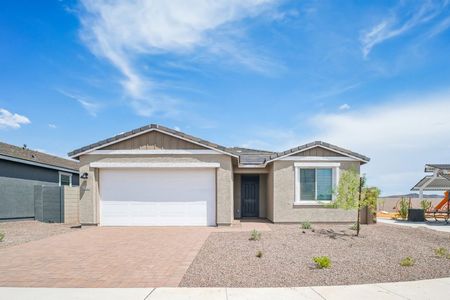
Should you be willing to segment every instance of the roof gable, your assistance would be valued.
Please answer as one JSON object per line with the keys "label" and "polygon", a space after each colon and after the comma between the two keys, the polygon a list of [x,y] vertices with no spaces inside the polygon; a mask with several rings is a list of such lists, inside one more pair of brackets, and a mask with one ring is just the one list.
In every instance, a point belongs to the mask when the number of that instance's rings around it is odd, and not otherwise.
{"label": "roof gable", "polygon": [[[155,124],[151,124],[115,136],[72,151],[68,155],[73,158],[77,158],[80,156],[99,149],[116,149],[114,145],[119,145],[116,147],[131,147],[126,149],[141,149],[140,147],[150,147],[142,149],[158,149],[153,147],[161,147],[164,149],[173,149],[171,148],[164,148],[165,145],[171,144],[176,147],[177,143],[175,140],[167,138],[164,140],[164,136],[170,136],[170,137],[187,142],[183,147],[187,147],[187,145],[194,145],[199,146],[199,148],[183,148],[186,149],[209,149],[232,156],[237,157],[237,155],[231,153],[224,147],[219,145],[166,127]],[[163,136],[159,135],[145,135],[152,132],[157,132],[165,135]],[[136,143],[128,142],[131,139],[135,139]],[[154,137],[156,142],[151,141]],[[161,140],[156,141],[157,137]],[[175,149],[181,149],[179,148],[172,148]]]}
{"label": "roof gable", "polygon": [[267,162],[278,160],[282,158],[295,155],[298,156],[328,156],[347,157],[352,158],[361,162],[366,163],[370,161],[368,157],[334,145],[320,141],[316,141],[314,142],[295,147],[288,150],[271,155]]}

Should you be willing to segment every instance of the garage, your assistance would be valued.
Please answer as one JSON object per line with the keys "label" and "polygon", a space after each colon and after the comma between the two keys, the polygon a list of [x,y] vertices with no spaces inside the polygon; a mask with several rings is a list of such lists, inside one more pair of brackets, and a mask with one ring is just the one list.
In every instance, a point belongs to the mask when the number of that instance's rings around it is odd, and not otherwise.
{"label": "garage", "polygon": [[138,168],[127,166],[101,165],[99,169],[100,213],[100,225],[105,226],[216,226],[216,209],[215,205],[216,193],[216,166],[191,165],[180,167],[157,165],[142,165]]}

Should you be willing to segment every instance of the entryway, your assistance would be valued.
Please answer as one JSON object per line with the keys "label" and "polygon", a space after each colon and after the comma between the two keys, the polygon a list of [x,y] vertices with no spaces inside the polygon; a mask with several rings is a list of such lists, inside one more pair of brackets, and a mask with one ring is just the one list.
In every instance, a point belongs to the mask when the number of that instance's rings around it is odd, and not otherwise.
{"label": "entryway", "polygon": [[241,203],[242,217],[259,217],[259,175],[241,175]]}

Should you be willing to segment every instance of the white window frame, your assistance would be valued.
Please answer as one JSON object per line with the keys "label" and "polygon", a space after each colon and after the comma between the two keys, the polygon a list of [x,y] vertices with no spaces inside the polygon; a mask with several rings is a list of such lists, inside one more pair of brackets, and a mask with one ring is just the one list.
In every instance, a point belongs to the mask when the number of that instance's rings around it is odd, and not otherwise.
{"label": "white window frame", "polygon": [[67,176],[69,176],[69,186],[72,187],[72,178],[73,174],[59,171],[59,186],[61,186],[61,177],[62,175]]}
{"label": "white window frame", "polygon": [[324,205],[329,203],[335,200],[335,196],[336,195],[332,194],[332,201],[326,200],[327,201],[313,200],[301,200],[300,197],[301,193],[300,176],[300,169],[332,169],[332,189],[334,190],[339,180],[340,167],[341,163],[335,162],[294,162],[295,174],[294,178],[295,180],[295,194],[294,205]]}

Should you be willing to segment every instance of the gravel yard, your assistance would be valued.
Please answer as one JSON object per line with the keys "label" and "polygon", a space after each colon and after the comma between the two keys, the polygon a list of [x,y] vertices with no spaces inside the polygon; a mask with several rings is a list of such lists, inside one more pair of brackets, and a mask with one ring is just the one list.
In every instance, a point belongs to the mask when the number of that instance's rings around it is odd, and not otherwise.
{"label": "gravel yard", "polygon": [[2,242],[0,242],[0,249],[11,246],[26,243],[35,240],[43,239],[53,235],[65,233],[74,230],[80,230],[78,229],[71,229],[70,225],[53,223],[45,223],[37,221],[10,221],[6,222],[0,222],[0,232],[6,234]]}
{"label": "gravel yard", "polygon": [[[350,230],[348,225],[313,225],[314,231],[299,229],[299,225],[270,225],[272,231],[262,232],[261,241],[249,241],[250,233],[243,232],[212,233],[196,257],[181,281],[179,286],[192,287],[278,287],[357,284],[427,279],[450,276],[450,259],[437,257],[434,253],[435,248],[444,247],[450,250],[450,234],[421,228],[413,228],[382,224],[363,226],[359,237],[353,237],[354,231]],[[316,269],[312,261],[314,256],[330,256],[333,266],[328,269]],[[415,259],[415,265],[408,267],[401,267],[399,261],[409,255]],[[258,258],[255,253],[262,250],[262,257]],[[330,233],[331,228],[336,234]]]}

